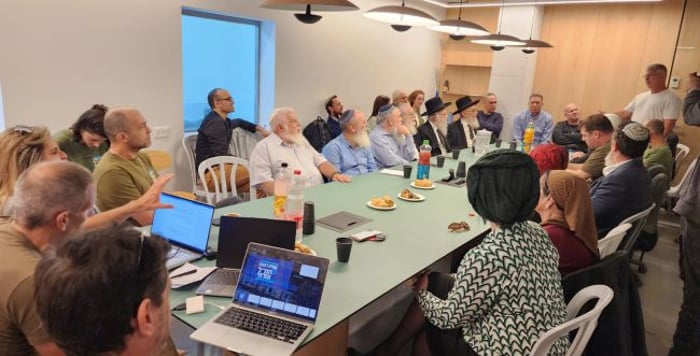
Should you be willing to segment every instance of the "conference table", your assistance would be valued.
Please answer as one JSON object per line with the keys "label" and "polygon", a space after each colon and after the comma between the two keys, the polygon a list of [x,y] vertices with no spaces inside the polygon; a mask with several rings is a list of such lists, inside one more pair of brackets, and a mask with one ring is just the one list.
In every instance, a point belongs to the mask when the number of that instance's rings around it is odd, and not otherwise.
{"label": "conference table", "polygon": [[[329,259],[330,263],[318,316],[314,329],[295,354],[346,354],[349,317],[431,265],[459,250],[476,245],[489,230],[489,226],[469,205],[465,186],[455,187],[434,183],[435,188],[428,190],[411,187],[410,183],[415,180],[416,165],[413,161],[413,173],[410,179],[388,174],[376,173],[352,177],[352,183],[331,183],[306,189],[305,200],[314,202],[316,219],[341,211],[346,211],[372,220],[340,234],[317,223],[314,234],[303,236],[303,242],[321,256]],[[350,259],[347,263],[337,262],[335,238],[370,229],[380,230],[386,234],[386,240],[382,242],[369,241],[353,243]],[[237,213],[244,217],[272,218],[272,198],[265,198],[217,209],[214,216]],[[173,311],[173,315],[196,330],[230,302],[230,298],[205,297],[205,312],[187,315],[184,311]],[[458,161],[464,161],[467,168],[477,159],[471,150],[462,150],[458,160],[447,157],[442,168],[435,167],[436,157],[432,157],[431,179],[435,181],[448,176],[450,168],[457,170]],[[198,283],[170,291],[170,305],[175,306],[194,296]],[[394,210],[376,210],[367,205],[373,197],[390,196],[397,206]],[[410,202],[399,199],[396,195],[407,188],[426,197],[422,202]],[[465,220],[471,228],[463,232],[449,232],[448,224]],[[218,226],[212,226],[209,245],[216,250],[218,238]],[[213,266],[216,262],[202,259],[194,264],[200,266]]]}

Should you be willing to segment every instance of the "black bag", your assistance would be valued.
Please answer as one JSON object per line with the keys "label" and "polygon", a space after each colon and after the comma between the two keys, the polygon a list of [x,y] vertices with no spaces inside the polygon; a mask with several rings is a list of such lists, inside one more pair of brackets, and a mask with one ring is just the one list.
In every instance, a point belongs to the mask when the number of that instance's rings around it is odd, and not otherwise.
{"label": "black bag", "polygon": [[329,142],[331,141],[331,137],[329,129],[327,123],[319,115],[315,120],[310,123],[304,128],[303,133],[304,136],[314,148],[319,152],[321,152],[322,148]]}

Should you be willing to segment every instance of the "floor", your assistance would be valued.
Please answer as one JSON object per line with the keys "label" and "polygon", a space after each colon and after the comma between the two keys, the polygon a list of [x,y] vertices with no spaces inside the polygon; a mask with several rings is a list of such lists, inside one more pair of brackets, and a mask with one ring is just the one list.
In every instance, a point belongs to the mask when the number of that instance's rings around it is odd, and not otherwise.
{"label": "floor", "polygon": [[[648,270],[646,274],[640,274],[641,278],[644,283],[639,290],[643,307],[647,348],[650,356],[658,356],[667,355],[672,343],[672,339],[678,312],[682,298],[682,284],[679,278],[678,257],[678,245],[675,241],[678,235],[678,217],[662,212],[660,218],[659,231],[660,235],[659,242],[653,250],[645,255],[644,262]],[[177,319],[171,317],[171,334],[178,348],[187,352],[187,355],[221,355],[221,351],[211,347],[197,344],[189,339],[189,334],[193,331]]]}

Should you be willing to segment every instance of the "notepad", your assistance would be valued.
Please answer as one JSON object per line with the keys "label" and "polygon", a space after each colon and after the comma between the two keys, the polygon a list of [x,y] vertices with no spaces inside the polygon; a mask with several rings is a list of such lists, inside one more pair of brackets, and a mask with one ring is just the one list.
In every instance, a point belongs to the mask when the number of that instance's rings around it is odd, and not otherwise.
{"label": "notepad", "polygon": [[339,232],[343,232],[355,228],[364,224],[372,221],[371,219],[347,212],[348,211],[341,211],[316,220],[316,223],[323,227]]}

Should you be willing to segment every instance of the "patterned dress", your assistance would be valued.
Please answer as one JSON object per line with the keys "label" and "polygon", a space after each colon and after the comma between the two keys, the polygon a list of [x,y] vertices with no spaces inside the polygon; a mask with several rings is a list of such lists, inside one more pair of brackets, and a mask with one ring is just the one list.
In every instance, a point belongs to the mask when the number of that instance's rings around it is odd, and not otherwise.
{"label": "patterned dress", "polygon": [[[529,355],[532,347],[543,333],[566,320],[566,311],[558,266],[558,253],[545,232],[539,225],[529,222],[515,223],[510,229],[493,230],[480,244],[465,255],[455,275],[455,284],[445,300],[440,299],[425,290],[419,292],[418,301],[430,323],[442,329],[461,328],[465,341],[480,355]],[[550,355],[564,355],[569,345],[568,339],[562,337],[551,348]]]}

